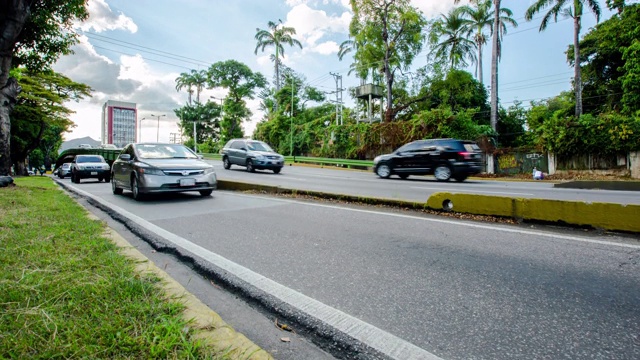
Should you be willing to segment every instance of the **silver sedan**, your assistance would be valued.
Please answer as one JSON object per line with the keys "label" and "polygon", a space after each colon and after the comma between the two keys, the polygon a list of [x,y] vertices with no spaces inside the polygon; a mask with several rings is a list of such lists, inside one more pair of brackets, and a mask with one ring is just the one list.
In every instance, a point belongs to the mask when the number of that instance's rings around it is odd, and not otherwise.
{"label": "silver sedan", "polygon": [[213,166],[205,162],[189,148],[180,144],[146,143],[134,143],[126,146],[111,167],[111,181],[113,193],[117,195],[122,194],[124,190],[131,190],[134,200],[141,200],[145,194],[155,193],[176,192],[197,191],[203,196],[210,196],[217,186],[217,179]]}

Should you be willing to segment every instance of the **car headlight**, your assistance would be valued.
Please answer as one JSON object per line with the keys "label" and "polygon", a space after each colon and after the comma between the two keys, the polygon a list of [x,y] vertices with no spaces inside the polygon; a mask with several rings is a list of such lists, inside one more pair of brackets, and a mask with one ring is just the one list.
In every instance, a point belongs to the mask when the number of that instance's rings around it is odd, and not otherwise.
{"label": "car headlight", "polygon": [[103,170],[109,170],[110,168],[108,164],[103,164],[102,167]]}
{"label": "car headlight", "polygon": [[141,167],[139,170],[141,174],[150,175],[164,175],[163,171],[157,168],[147,167]]}
{"label": "car headlight", "polygon": [[208,174],[215,173],[215,172],[213,167],[208,167],[210,168],[205,168],[204,170],[204,174]]}
{"label": "car headlight", "polygon": [[259,154],[258,154],[254,157],[258,160],[264,160],[265,158],[263,155]]}
{"label": "car headlight", "polygon": [[77,168],[79,170],[84,170],[85,169],[84,166],[78,165]]}
{"label": "car headlight", "polygon": [[380,161],[381,157],[382,156],[376,156],[373,161],[373,163],[374,165],[378,163]]}

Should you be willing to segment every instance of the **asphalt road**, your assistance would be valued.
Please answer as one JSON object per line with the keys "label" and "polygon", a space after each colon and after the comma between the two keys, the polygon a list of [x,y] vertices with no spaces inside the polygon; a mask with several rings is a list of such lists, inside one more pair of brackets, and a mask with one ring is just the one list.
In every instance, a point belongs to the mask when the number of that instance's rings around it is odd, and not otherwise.
{"label": "asphalt road", "polygon": [[[181,246],[197,249],[202,257],[215,259],[219,256],[282,287],[277,297],[294,304],[300,293],[307,298],[305,305],[325,306],[319,316],[328,322],[345,313],[346,332],[363,327],[384,337],[388,349],[409,348],[417,358],[431,356],[447,359],[639,359],[640,354],[640,243],[637,238],[565,229],[526,227],[455,220],[409,212],[398,212],[217,191],[210,199],[188,194],[152,198],[142,203],[133,201],[128,192],[121,196],[112,195],[109,184],[86,181],[78,185],[70,184],[153,224],[179,239]],[[287,169],[281,175],[249,174],[260,179],[320,178],[330,184],[341,183],[354,188],[359,184],[399,184],[398,188],[411,192],[412,183],[458,187],[462,184],[438,184],[427,180],[411,182],[377,180],[373,174],[353,172],[348,175],[305,168]],[[495,189],[495,182],[480,181],[463,184],[464,188]],[[245,172],[220,170],[220,178],[236,176],[246,180]],[[542,192],[547,184],[534,184],[529,187]],[[512,189],[524,190],[523,186],[514,184]]]}
{"label": "asphalt road", "polygon": [[232,166],[231,170],[224,170],[220,161],[207,161],[213,164],[220,179],[280,186],[288,188],[331,192],[335,193],[425,202],[432,193],[444,191],[451,192],[498,196],[596,202],[605,202],[623,204],[640,204],[640,191],[587,190],[554,188],[550,181],[507,181],[472,178],[460,183],[453,181],[444,183],[438,182],[431,176],[411,176],[406,181],[394,176],[388,179],[381,179],[372,172],[298,166],[286,166],[278,176],[270,171],[258,171],[254,173],[247,173],[244,167]]}

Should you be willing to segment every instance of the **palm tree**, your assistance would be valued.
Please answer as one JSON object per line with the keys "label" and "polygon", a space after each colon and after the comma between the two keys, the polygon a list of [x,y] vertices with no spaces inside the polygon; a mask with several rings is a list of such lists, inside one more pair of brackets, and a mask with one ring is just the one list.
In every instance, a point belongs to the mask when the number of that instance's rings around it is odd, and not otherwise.
{"label": "palm tree", "polygon": [[465,36],[469,31],[468,22],[462,17],[460,11],[453,9],[446,15],[441,13],[441,19],[438,19],[433,25],[433,35],[438,38],[432,41],[440,41],[433,47],[436,59],[449,60],[451,69],[461,66],[468,66],[467,58],[473,63],[477,62],[475,52],[476,48],[476,44]]}
{"label": "palm tree", "polygon": [[192,100],[193,89],[194,83],[193,78],[191,74],[187,73],[181,73],[180,76],[175,79],[176,85],[176,91],[179,91],[184,88],[187,88],[188,96],[188,102],[190,106],[192,102]]}
{"label": "palm tree", "polygon": [[196,100],[199,104],[200,102],[200,94],[207,82],[207,74],[206,70],[201,70],[197,71],[195,70],[191,70],[191,74],[190,77],[192,85],[193,86],[195,87],[196,91]]}
{"label": "palm tree", "polygon": [[525,14],[525,19],[530,22],[535,14],[550,6],[552,7],[545,15],[542,20],[539,31],[544,31],[552,17],[557,22],[558,15],[561,14],[573,18],[574,22],[574,76],[575,98],[576,103],[575,108],[575,116],[578,117],[582,114],[582,88],[579,43],[581,24],[581,18],[583,14],[583,8],[586,4],[595,15],[598,22],[601,14],[600,3],[596,0],[538,0],[528,8]]}
{"label": "palm tree", "polygon": [[[483,47],[487,42],[487,36],[484,32],[485,27],[489,30],[489,34],[493,37],[494,29],[494,12],[491,8],[492,4],[491,0],[475,0],[471,2],[476,6],[465,5],[457,10],[465,17],[470,30],[467,35],[473,34],[473,39],[476,45],[478,54],[477,59],[476,76],[481,84],[483,81]],[[500,31],[498,37],[507,32],[506,24],[510,24],[514,27],[517,27],[517,22],[512,18],[513,12],[509,9],[503,8],[499,10],[502,15],[500,18]],[[500,45],[499,47],[498,58],[500,57]]]}
{"label": "palm tree", "polygon": [[257,54],[259,49],[264,52],[264,49],[269,46],[274,46],[276,51],[275,56],[276,93],[280,88],[280,76],[279,72],[280,64],[280,54],[284,54],[284,49],[283,44],[287,44],[291,46],[298,45],[302,50],[302,44],[291,36],[296,34],[295,28],[282,26],[282,20],[277,23],[269,21],[268,26],[269,30],[256,29],[257,32],[255,36],[257,43],[254,53]]}

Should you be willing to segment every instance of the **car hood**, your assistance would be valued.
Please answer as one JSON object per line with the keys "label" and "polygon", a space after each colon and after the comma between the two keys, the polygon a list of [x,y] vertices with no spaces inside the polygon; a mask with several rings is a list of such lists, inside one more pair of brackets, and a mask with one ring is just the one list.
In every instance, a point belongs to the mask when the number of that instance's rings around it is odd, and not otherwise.
{"label": "car hood", "polygon": [[263,151],[251,151],[249,152],[253,155],[273,156],[283,156],[275,152]]}
{"label": "car hood", "polygon": [[163,169],[203,169],[212,167],[213,166],[201,160],[197,159],[145,159],[138,162],[151,166]]}

